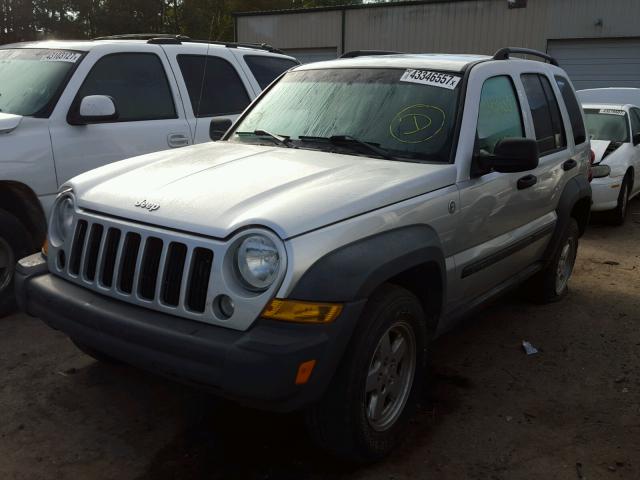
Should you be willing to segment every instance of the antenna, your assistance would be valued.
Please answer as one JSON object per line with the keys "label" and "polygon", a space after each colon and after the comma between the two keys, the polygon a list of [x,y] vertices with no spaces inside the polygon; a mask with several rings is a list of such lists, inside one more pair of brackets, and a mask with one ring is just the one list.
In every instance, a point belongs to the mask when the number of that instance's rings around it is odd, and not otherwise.
{"label": "antenna", "polygon": [[211,42],[211,39],[213,31],[213,26],[215,15],[216,14],[212,14],[209,31],[207,47],[203,68],[203,72],[200,91],[198,100],[197,105],[198,111],[194,112],[195,116],[195,126],[193,135],[192,144],[196,144],[196,139],[198,123],[201,108],[201,104],[205,83],[207,65]]}

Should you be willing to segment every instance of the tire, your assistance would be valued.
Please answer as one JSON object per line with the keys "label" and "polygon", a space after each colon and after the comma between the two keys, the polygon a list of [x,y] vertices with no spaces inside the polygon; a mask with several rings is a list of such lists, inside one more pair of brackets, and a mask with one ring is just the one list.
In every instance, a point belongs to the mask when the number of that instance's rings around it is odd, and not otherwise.
{"label": "tire", "polygon": [[4,210],[0,210],[0,318],[12,312],[16,307],[14,289],[14,280],[15,266],[18,260],[32,253],[31,248],[32,240],[29,234],[21,222],[15,217]]}
{"label": "tire", "polygon": [[102,363],[114,365],[119,365],[123,362],[90,347],[74,339],[71,339],[77,348],[87,355],[91,357],[97,361]]}
{"label": "tire", "polygon": [[631,182],[628,173],[624,178],[621,187],[616,208],[610,211],[606,212],[606,220],[612,225],[619,226],[623,225],[626,219],[628,208],[629,198],[631,187]]}
{"label": "tire", "polygon": [[534,300],[540,303],[549,303],[557,301],[563,298],[568,293],[568,282],[574,268],[579,242],[579,228],[575,219],[571,218],[564,231],[560,242],[560,246],[554,254],[548,265],[534,277],[531,286]]}
{"label": "tire", "polygon": [[[401,440],[410,419],[414,413],[423,388],[427,369],[429,335],[422,306],[417,298],[404,288],[385,284],[371,298],[365,308],[341,365],[322,399],[306,412],[307,428],[314,442],[327,451],[346,460],[361,463],[379,460],[386,456]],[[403,343],[405,355],[401,356],[398,349]]]}

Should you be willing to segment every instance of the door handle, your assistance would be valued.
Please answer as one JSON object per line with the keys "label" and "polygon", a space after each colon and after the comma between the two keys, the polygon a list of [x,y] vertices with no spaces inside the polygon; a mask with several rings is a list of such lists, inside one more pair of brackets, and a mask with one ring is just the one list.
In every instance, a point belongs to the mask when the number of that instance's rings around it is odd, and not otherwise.
{"label": "door handle", "polygon": [[568,171],[576,167],[577,166],[577,162],[571,158],[563,163],[562,167],[564,171]]}
{"label": "door handle", "polygon": [[186,146],[190,144],[190,139],[184,134],[178,133],[174,133],[167,136],[168,145],[172,148],[177,148]]}
{"label": "door handle", "polygon": [[525,189],[531,187],[536,184],[538,180],[536,176],[530,174],[518,179],[517,184],[517,188],[520,190]]}

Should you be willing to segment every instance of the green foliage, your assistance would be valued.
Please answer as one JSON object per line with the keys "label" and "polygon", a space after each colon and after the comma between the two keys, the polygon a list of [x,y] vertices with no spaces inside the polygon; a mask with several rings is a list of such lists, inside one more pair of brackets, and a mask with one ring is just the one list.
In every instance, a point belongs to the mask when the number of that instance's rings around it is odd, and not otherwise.
{"label": "green foliage", "polygon": [[233,39],[233,21],[232,12],[274,10],[364,3],[362,0],[159,0],[0,0],[0,44],[45,38],[76,39],[127,33],[177,33],[200,39],[229,40]]}

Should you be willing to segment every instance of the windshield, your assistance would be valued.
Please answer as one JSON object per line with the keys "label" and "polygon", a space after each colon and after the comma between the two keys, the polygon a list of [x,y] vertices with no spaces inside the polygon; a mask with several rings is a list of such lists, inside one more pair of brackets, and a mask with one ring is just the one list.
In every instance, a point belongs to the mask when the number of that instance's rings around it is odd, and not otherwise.
{"label": "windshield", "polygon": [[[452,74],[402,69],[329,69],[290,72],[262,98],[236,127],[229,140],[243,142],[263,142],[264,138],[250,133],[260,131],[288,138],[289,143],[300,148],[315,148],[368,155],[375,155],[376,150],[371,148],[354,152],[354,148],[373,146],[387,158],[442,162],[449,162],[455,122],[460,77]],[[330,143],[319,140],[338,139],[342,140]],[[348,142],[349,152],[340,151]]]}
{"label": "windshield", "polygon": [[589,136],[593,140],[606,140],[614,142],[629,142],[629,132],[627,115],[624,110],[612,109],[585,109],[585,120]]}
{"label": "windshield", "polygon": [[38,115],[45,111],[62,87],[69,73],[81,56],[80,53],[62,50],[40,49],[0,49],[0,112],[28,116]]}

